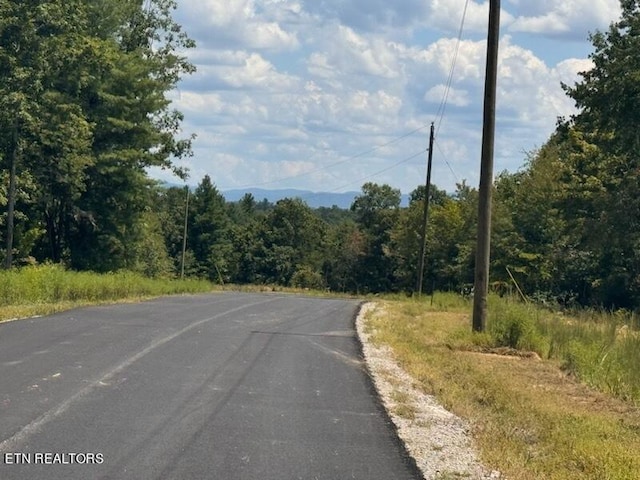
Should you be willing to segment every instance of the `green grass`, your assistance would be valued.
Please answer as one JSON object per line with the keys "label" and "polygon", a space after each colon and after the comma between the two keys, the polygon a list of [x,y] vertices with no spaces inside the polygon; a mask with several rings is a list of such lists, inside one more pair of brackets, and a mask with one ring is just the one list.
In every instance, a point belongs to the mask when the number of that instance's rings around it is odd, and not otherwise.
{"label": "green grass", "polygon": [[129,272],[102,274],[68,271],[57,265],[41,265],[0,271],[0,320],[48,313],[82,304],[108,302],[125,299],[149,297],[172,294],[193,293],[211,291],[213,286],[208,282],[197,280],[187,280],[153,279]]}
{"label": "green grass", "polygon": [[640,337],[636,315],[624,311],[614,312],[600,311],[591,309],[571,312],[567,314],[559,313],[530,304],[524,304],[514,300],[493,298],[490,304],[488,330],[492,345],[534,351],[543,358],[559,360],[565,370],[587,384],[599,390],[640,406]]}
{"label": "green grass", "polygon": [[[446,311],[437,306],[438,294],[432,307],[430,298],[379,301],[380,307],[366,321],[376,343],[389,345],[398,361],[425,392],[435,395],[443,406],[470,421],[485,464],[513,479],[592,480],[608,479],[629,480],[640,478],[640,412],[633,402],[608,387],[599,392],[576,379],[576,374],[568,369],[565,352],[573,352],[575,365],[582,362],[596,370],[618,371],[619,382],[628,389],[634,382],[620,373],[632,374],[631,364],[639,365],[635,330],[623,327],[626,317],[610,318],[606,312],[587,319],[569,318],[530,306],[495,298],[491,298],[488,334],[476,335],[471,333],[471,304],[458,304],[444,298],[442,304],[454,304]],[[542,359],[514,356],[513,348],[536,349]],[[500,353],[502,348],[511,355],[486,354],[482,352]]]}

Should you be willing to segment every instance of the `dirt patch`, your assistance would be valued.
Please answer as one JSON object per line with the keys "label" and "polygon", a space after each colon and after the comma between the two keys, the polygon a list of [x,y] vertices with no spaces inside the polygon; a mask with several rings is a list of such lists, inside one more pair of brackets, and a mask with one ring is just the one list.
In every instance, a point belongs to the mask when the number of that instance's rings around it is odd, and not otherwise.
{"label": "dirt patch", "polygon": [[497,347],[493,348],[483,347],[478,347],[478,349],[471,349],[467,352],[483,355],[489,355],[503,357],[506,359],[528,359],[541,361],[541,357],[536,352],[519,350],[508,347]]}

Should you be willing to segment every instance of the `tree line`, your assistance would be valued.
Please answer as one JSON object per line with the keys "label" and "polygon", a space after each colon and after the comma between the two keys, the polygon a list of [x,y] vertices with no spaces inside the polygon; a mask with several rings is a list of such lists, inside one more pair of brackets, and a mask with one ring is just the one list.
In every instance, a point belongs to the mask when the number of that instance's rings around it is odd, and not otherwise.
{"label": "tree line", "polygon": [[[0,0],[0,66],[7,76],[0,88],[1,201],[5,259],[61,262],[76,270],[110,271],[127,268],[152,276],[198,276],[220,283],[258,283],[362,293],[414,290],[419,261],[422,210],[427,191],[421,185],[411,193],[409,207],[400,207],[400,192],[388,185],[366,183],[348,211],[336,207],[312,209],[299,199],[285,199],[273,204],[246,195],[240,202],[227,202],[207,175],[188,196],[185,188],[163,187],[147,177],[147,166],[174,168],[173,159],[190,153],[190,139],[177,139],[181,114],[171,110],[165,95],[193,67],[178,52],[194,45],[170,17],[173,1],[157,0],[146,3],[121,0],[81,1],[77,0],[8,2]],[[622,17],[607,30],[592,35],[594,68],[582,74],[577,84],[562,86],[578,107],[577,115],[560,120],[547,143],[529,155],[520,171],[499,173],[494,184],[491,279],[493,288],[502,293],[517,284],[526,295],[544,300],[633,309],[640,307],[640,30],[640,1],[622,0]],[[473,283],[478,191],[463,182],[452,193],[431,187],[424,284],[426,289],[460,290]],[[185,214],[187,230],[186,249],[183,256]]]}
{"label": "tree line", "polygon": [[171,169],[180,177],[186,173],[175,167],[175,160],[189,154],[191,138],[179,138],[182,115],[171,108],[167,95],[183,75],[194,70],[183,53],[195,45],[170,16],[176,6],[174,0],[46,0],[0,1],[0,159],[2,163],[0,201],[3,206],[4,266],[10,269],[16,255],[63,262],[76,269],[111,270],[130,267],[135,260],[135,249],[144,242],[148,229],[154,228],[144,219],[151,201],[147,168],[154,166]]}

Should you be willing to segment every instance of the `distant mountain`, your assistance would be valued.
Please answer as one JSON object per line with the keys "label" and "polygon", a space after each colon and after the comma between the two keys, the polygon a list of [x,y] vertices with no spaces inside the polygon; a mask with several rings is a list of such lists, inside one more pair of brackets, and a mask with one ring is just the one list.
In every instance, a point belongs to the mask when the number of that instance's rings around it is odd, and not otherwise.
{"label": "distant mountain", "polygon": [[340,208],[347,209],[350,207],[359,192],[332,193],[326,192],[315,192],[307,190],[291,189],[281,189],[273,190],[254,188],[223,191],[222,193],[227,201],[234,202],[240,200],[246,193],[251,193],[257,202],[267,199],[271,204],[285,198],[299,198],[313,208],[324,207],[331,207],[335,205]]}
{"label": "distant mountain", "polygon": [[[306,190],[290,189],[283,189],[273,190],[254,188],[248,189],[240,189],[223,191],[222,193],[226,200],[230,202],[234,202],[239,200],[247,193],[251,193],[257,202],[267,199],[271,204],[285,198],[299,198],[312,208],[337,206],[338,208],[349,209],[356,196],[360,195],[362,192],[346,192],[342,193],[320,192],[315,192]],[[408,204],[408,196],[403,194],[402,199],[403,206]]]}
{"label": "distant mountain", "polygon": [[[312,208],[325,207],[330,208],[334,206],[343,209],[349,209],[354,200],[361,192],[354,191],[341,193],[323,192],[314,192],[309,190],[293,189],[271,189],[250,188],[246,189],[235,189],[222,191],[225,200],[229,202],[237,202],[247,193],[251,193],[257,202],[262,202],[265,198],[269,203],[274,203],[285,198],[299,198]],[[179,184],[167,182],[161,182],[165,188],[177,187],[184,188],[184,184]],[[409,195],[403,194],[401,197],[401,206],[406,207],[409,203]],[[195,192],[195,187],[191,185],[190,190]]]}

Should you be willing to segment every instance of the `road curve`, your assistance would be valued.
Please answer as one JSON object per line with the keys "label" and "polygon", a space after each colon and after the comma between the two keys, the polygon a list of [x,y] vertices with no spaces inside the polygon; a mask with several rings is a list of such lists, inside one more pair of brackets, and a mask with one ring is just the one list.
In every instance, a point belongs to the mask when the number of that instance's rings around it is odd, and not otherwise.
{"label": "road curve", "polygon": [[378,400],[361,359],[353,321],[359,302],[275,294],[224,293],[207,295],[162,298],[142,303],[85,308],[41,318],[0,324],[0,478],[4,480],[140,479],[175,480],[203,479],[238,480],[336,479],[397,480],[421,478],[412,460],[408,458]]}

